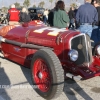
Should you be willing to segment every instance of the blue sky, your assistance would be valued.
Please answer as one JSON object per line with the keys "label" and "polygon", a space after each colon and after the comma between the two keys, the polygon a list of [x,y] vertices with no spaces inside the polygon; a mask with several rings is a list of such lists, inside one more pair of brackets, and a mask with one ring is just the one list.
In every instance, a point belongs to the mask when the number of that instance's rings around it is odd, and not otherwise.
{"label": "blue sky", "polygon": [[[9,5],[14,4],[12,3],[18,2],[22,4],[23,4],[24,0],[0,0],[0,7],[5,6],[9,7]],[[47,2],[50,0],[30,0],[31,4],[31,6],[35,4],[38,5],[39,2],[44,1],[45,3],[45,7],[47,8],[51,8],[51,6],[50,2]],[[68,5],[72,2],[71,1],[75,2],[76,0],[65,0],[64,1],[66,5],[66,6],[70,6]],[[78,5],[80,2],[80,4],[84,2],[84,0],[77,0],[78,2]],[[54,7],[55,1],[56,0],[52,0],[54,1],[52,5],[52,9]]]}

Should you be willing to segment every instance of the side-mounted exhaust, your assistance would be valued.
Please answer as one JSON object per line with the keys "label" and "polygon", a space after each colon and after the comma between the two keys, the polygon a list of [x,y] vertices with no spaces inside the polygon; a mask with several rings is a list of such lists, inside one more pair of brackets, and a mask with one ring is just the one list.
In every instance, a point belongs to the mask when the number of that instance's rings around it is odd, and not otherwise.
{"label": "side-mounted exhaust", "polygon": [[1,36],[0,37],[0,42],[3,42],[11,44],[18,46],[22,48],[26,48],[35,49],[48,49],[53,50],[53,48],[42,46],[32,44],[28,44],[27,42],[27,44],[25,43],[17,42],[13,40],[11,40],[4,38]]}

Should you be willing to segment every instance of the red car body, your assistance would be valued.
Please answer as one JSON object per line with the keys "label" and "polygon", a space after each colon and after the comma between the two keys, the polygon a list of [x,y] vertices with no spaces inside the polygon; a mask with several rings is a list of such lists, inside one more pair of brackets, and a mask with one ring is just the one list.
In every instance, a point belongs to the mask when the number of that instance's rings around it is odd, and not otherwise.
{"label": "red car body", "polygon": [[[80,34],[80,32],[79,31],[63,29],[53,28],[55,27],[49,27],[44,25],[39,22],[36,24],[34,21],[27,24],[24,24],[19,26],[15,26],[13,27],[9,25],[8,26],[4,26],[0,31],[1,37],[0,42],[1,40],[1,52],[3,53],[4,57],[15,62],[24,66],[29,67],[32,65],[32,59],[34,58],[34,54],[38,51],[42,49],[47,49],[53,52],[57,57],[58,58],[65,73],[70,73],[70,77],[81,75],[82,79],[87,79],[95,76],[99,76],[100,74],[100,56],[96,53],[96,49],[98,46],[93,47],[93,50],[91,47],[91,42],[90,38],[86,35],[84,34]],[[45,85],[48,86],[48,90],[46,90],[42,87],[38,87],[38,90],[36,90],[41,96],[47,99],[49,98],[53,98],[55,96],[50,93],[49,94],[49,95],[45,96],[39,92],[42,91],[42,93],[47,93],[50,87],[49,85]],[[75,61],[71,61],[70,57],[69,56],[69,51],[74,49],[78,51],[78,59]],[[49,72],[47,70],[45,74],[43,71],[43,75],[46,77],[47,77]],[[45,60],[43,62],[40,58],[40,61],[43,63],[40,65],[44,64]],[[37,70],[33,68],[33,69],[36,70],[31,72],[35,73]],[[35,66],[37,66],[37,61],[36,59]],[[33,80],[37,81],[39,79],[37,78]],[[39,78],[40,77],[42,77],[41,71]],[[49,84],[51,84],[51,80],[50,83],[48,80]],[[7,30],[5,32],[5,29],[9,29]],[[36,74],[32,74],[34,75],[38,74],[36,72]],[[46,70],[48,69],[46,68],[45,68]],[[59,71],[58,75],[60,73]],[[51,77],[50,75],[49,79]]]}

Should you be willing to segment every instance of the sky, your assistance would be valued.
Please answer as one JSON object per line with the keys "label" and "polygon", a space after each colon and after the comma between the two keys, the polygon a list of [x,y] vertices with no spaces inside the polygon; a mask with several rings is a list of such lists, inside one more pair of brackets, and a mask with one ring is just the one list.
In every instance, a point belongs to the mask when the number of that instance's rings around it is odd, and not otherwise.
{"label": "sky", "polygon": [[[38,5],[39,2],[44,1],[45,3],[44,7],[45,5],[45,8],[49,8],[49,9],[54,7],[55,1],[56,0],[53,0],[52,7],[51,4],[49,1],[50,0],[30,0],[31,5],[30,6],[31,8],[34,4],[37,5]],[[0,8],[3,6],[8,7],[12,4],[16,2],[20,3],[22,5],[24,1],[25,0],[0,0]],[[66,6],[69,6],[71,2],[71,1],[76,2],[76,0],[64,0]],[[84,3],[84,0],[77,0],[77,4],[81,4]]]}

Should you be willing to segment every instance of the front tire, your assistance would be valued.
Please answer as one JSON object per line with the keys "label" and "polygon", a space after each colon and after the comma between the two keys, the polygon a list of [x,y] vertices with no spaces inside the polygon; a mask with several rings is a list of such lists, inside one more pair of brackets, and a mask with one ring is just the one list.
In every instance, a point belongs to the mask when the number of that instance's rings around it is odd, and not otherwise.
{"label": "front tire", "polygon": [[34,54],[31,65],[31,69],[32,77],[33,85],[35,85],[38,87],[34,89],[36,90],[35,91],[44,98],[46,99],[50,99],[54,98],[52,99],[56,98],[62,93],[64,85],[64,72],[62,68],[61,64],[58,58],[55,54],[55,53],[48,49],[42,49],[38,51]]}

